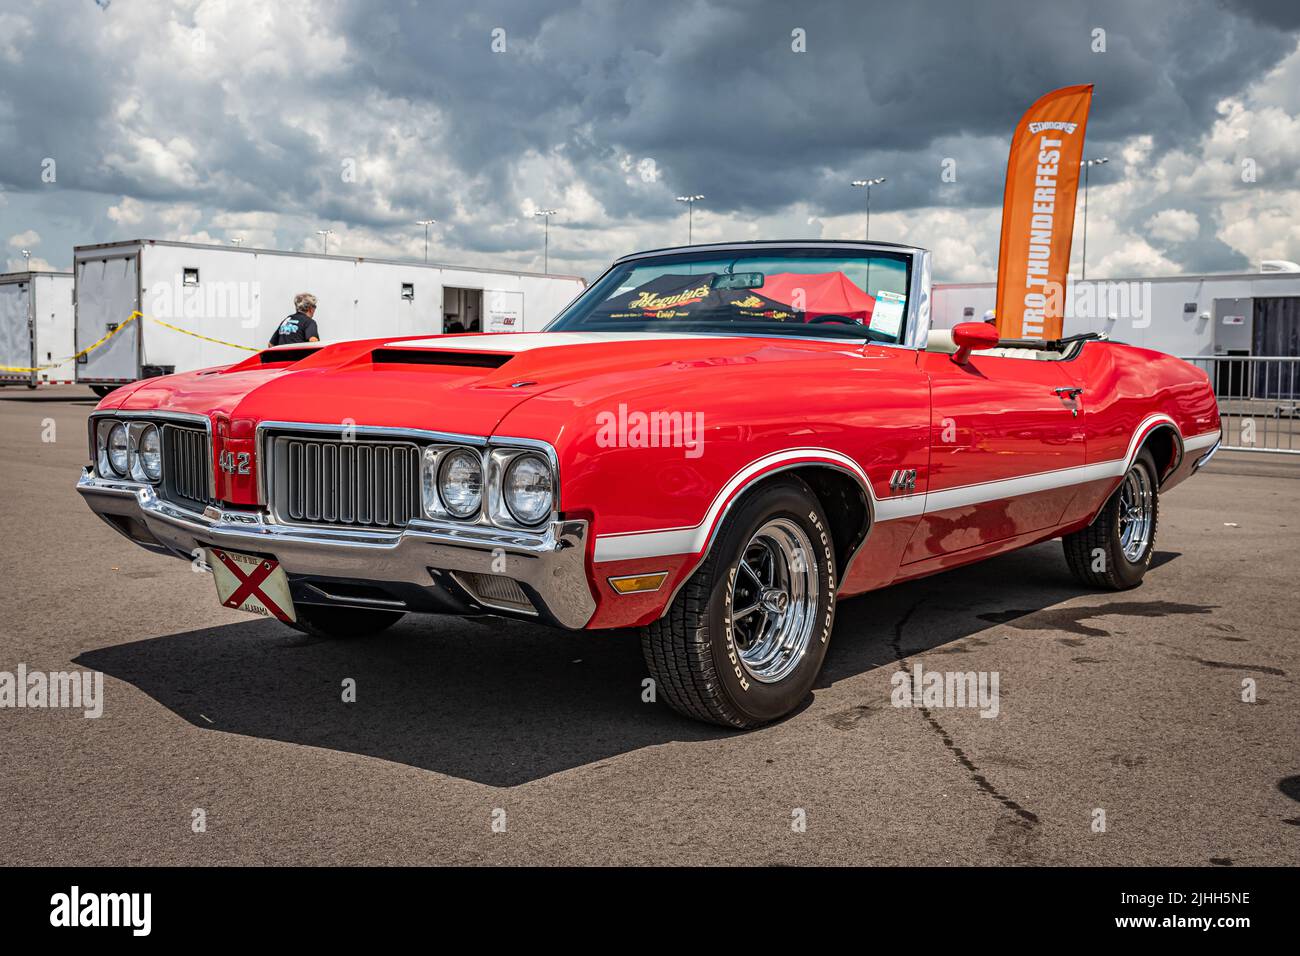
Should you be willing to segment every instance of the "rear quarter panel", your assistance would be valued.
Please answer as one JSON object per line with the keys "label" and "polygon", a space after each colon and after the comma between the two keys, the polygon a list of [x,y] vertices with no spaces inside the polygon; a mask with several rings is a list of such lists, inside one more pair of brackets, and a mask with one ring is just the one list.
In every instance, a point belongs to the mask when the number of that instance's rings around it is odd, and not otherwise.
{"label": "rear quarter panel", "polygon": [[[1128,461],[1151,430],[1173,424],[1181,441],[1219,431],[1220,423],[1215,396],[1205,373],[1178,358],[1157,351],[1114,343],[1087,343],[1076,360],[1078,375],[1087,388],[1080,403],[1085,424],[1087,448],[1086,460],[1089,464]],[[1066,516],[1066,524],[1090,521],[1121,480],[1116,476],[1082,485]],[[1181,444],[1176,444],[1171,460],[1156,461],[1165,479],[1161,489],[1170,489],[1190,473],[1190,460],[1201,453],[1181,455]]]}

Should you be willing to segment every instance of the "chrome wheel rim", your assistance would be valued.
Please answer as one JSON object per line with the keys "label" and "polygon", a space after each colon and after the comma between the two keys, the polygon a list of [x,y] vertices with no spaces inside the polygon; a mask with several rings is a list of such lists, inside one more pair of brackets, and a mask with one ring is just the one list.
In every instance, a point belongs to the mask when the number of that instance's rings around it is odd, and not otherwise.
{"label": "chrome wheel rim", "polygon": [[1128,472],[1120,489],[1119,506],[1119,530],[1122,553],[1129,562],[1136,563],[1143,557],[1150,541],[1153,522],[1154,498],[1150,479],[1146,470],[1140,466],[1136,466]]}
{"label": "chrome wheel rim", "polygon": [[758,529],[743,550],[730,585],[730,627],[740,663],[753,679],[763,683],[775,683],[788,676],[799,664],[807,650],[815,627],[819,590],[819,570],[809,538],[800,525],[788,518],[774,518]]}

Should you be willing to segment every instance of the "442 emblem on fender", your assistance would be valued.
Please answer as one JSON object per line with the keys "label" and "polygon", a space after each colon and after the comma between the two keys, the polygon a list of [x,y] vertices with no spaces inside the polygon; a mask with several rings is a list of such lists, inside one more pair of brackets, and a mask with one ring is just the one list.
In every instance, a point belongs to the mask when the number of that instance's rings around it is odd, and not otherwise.
{"label": "442 emblem on fender", "polygon": [[897,493],[903,491],[912,491],[915,489],[917,473],[915,469],[894,470],[890,477],[889,485],[891,493]]}

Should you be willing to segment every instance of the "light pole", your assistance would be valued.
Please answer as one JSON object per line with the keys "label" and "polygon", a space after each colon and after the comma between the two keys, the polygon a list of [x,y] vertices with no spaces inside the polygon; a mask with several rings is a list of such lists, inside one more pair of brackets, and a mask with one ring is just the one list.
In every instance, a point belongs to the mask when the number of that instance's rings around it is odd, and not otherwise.
{"label": "light pole", "polygon": [[693,244],[693,206],[694,202],[706,198],[701,194],[693,194],[695,195],[680,196],[676,197],[676,201],[686,203],[688,207],[688,245]]}
{"label": "light pole", "polygon": [[24,248],[21,253],[25,260],[24,272],[30,272],[30,259],[32,254],[30,250]]}
{"label": "light pole", "polygon": [[1081,281],[1086,280],[1086,257],[1088,202],[1088,192],[1089,170],[1094,165],[1103,165],[1109,162],[1108,156],[1092,159],[1084,159],[1080,164],[1084,171],[1084,181],[1085,191],[1083,229],[1082,246]]}
{"label": "light pole", "polygon": [[428,259],[429,227],[438,221],[435,219],[417,220],[416,223],[424,227],[424,260],[427,265]]}
{"label": "light pole", "polygon": [[558,213],[558,209],[544,209],[535,211],[532,216],[536,217],[540,216],[544,218],[544,273],[549,273],[549,220],[551,216]]}
{"label": "light pole", "polygon": [[326,229],[322,230],[317,230],[317,234],[322,236],[323,242],[323,250],[324,254],[328,255],[328,240],[329,236],[334,234],[333,229]]}
{"label": "light pole", "polygon": [[863,180],[855,180],[851,182],[851,186],[856,187],[866,187],[866,222],[865,239],[869,242],[870,230],[871,186],[882,184],[887,180],[883,177]]}

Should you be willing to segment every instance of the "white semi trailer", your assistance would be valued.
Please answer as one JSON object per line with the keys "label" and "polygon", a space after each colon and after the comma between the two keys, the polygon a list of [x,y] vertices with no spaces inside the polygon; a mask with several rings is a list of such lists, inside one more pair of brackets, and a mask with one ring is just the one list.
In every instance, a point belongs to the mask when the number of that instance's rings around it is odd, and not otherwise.
{"label": "white semi trailer", "polygon": [[73,273],[29,271],[0,275],[0,384],[11,385],[20,384],[33,388],[45,384],[68,384],[74,380],[74,338]]}
{"label": "white semi trailer", "polygon": [[533,331],[541,328],[586,286],[583,278],[476,268],[155,240],[136,240],[74,247],[77,350],[86,349],[115,329],[119,331],[76,363],[76,380],[100,392],[142,378],[230,363],[248,355],[244,349],[265,347],[281,320],[293,312],[293,295],[308,291],[318,298],[316,318],[322,341],[473,331]]}

